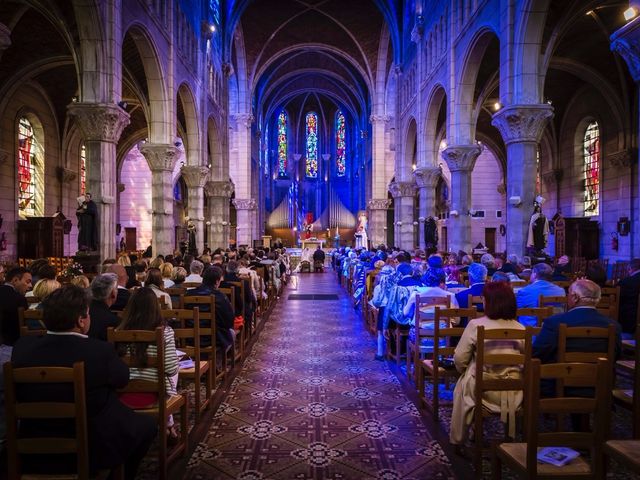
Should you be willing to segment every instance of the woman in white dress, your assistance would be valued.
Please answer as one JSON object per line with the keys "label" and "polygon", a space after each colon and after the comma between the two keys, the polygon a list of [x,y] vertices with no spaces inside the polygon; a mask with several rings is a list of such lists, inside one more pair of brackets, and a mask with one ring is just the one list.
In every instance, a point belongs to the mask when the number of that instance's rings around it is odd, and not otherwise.
{"label": "woman in white dress", "polygon": [[[526,328],[515,319],[517,310],[516,299],[512,289],[507,282],[486,283],[483,290],[484,304],[484,317],[470,320],[455,350],[454,361],[456,368],[462,375],[456,384],[454,391],[450,433],[450,444],[463,445],[467,437],[469,427],[472,423],[475,406],[475,356],[477,341],[477,328],[482,325],[486,330],[495,329],[515,329],[522,330]],[[515,413],[522,404],[523,398],[523,391],[505,391],[503,392],[486,392],[482,402],[484,408],[493,413],[500,413],[502,421],[509,424],[509,434],[512,438],[515,433]],[[511,354],[524,352],[524,342],[520,340],[492,340],[485,343],[485,353],[490,354]],[[497,366],[493,365],[484,371],[484,379],[517,379],[522,377],[522,370],[516,366]]]}

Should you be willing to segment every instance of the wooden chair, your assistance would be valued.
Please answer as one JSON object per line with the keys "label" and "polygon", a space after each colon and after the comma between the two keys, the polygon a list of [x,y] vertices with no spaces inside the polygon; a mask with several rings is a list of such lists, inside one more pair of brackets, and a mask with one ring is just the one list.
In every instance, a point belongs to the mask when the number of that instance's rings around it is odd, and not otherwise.
{"label": "wooden chair", "polygon": [[535,317],[536,323],[536,329],[533,334],[537,335],[544,321],[548,318],[553,315],[553,307],[532,307],[530,308],[521,308],[517,309],[516,314],[516,319],[520,319],[522,317]]}
{"label": "wooden chair", "polygon": [[[484,422],[484,418],[495,414],[483,407],[483,399],[486,392],[525,391],[526,383],[524,372],[531,358],[532,328],[520,329],[487,329],[480,325],[477,329],[477,345],[475,355],[475,389],[474,430],[475,434],[474,445],[474,466],[477,479],[482,477],[482,465]],[[522,341],[521,353],[491,353],[486,350],[486,344],[492,342],[502,342],[507,341]],[[521,371],[520,376],[515,378],[486,378],[485,373],[486,368],[491,366],[510,367]],[[515,422],[515,418],[508,417],[505,427],[505,436],[511,436],[507,434],[512,428],[515,432],[515,424],[512,425],[508,422]]]}
{"label": "wooden chair", "polygon": [[[503,463],[520,477],[542,479],[563,479],[576,478],[593,480],[603,478],[602,446],[608,429],[609,415],[609,396],[610,372],[607,360],[599,360],[596,364],[572,363],[562,363],[541,365],[539,359],[532,359],[528,370],[525,406],[525,429],[527,433],[527,443],[502,443],[495,449],[493,457],[493,480],[501,480]],[[539,420],[540,414],[551,416],[563,415],[567,413],[575,413],[593,416],[593,432],[575,432],[563,431],[541,432]],[[568,447],[580,450],[589,450],[591,463],[580,456],[561,468],[537,462],[538,449],[542,447]],[[554,398],[540,398],[540,379],[555,380],[559,383],[578,385],[585,387],[595,388],[595,396],[591,398],[558,396]]]}
{"label": "wooden chair", "polygon": [[245,284],[243,281],[235,282],[230,282],[227,283],[233,288],[237,288],[240,293],[240,297],[242,300],[242,307],[241,312],[236,312],[237,315],[241,315],[244,320],[243,331],[242,333],[243,337],[243,349],[247,348],[253,332],[253,323],[252,318],[248,318],[247,313],[247,307],[245,304]]}
{"label": "wooden chair", "polygon": [[184,307],[183,298],[186,293],[187,289],[180,287],[172,287],[170,288],[165,288],[164,291],[170,296],[172,301],[172,305],[174,309],[183,309]]}
{"label": "wooden chair", "polygon": [[[191,310],[183,309],[169,310],[165,310],[161,312],[163,318],[172,324],[173,329],[175,333],[176,344],[176,348],[184,352],[188,356],[193,359],[194,366],[189,368],[180,368],[179,373],[179,379],[185,379],[194,382],[195,390],[195,399],[196,419],[198,420],[203,412],[209,407],[213,388],[212,363],[210,359],[202,359],[200,344],[200,331],[199,310],[197,307]],[[206,388],[204,401],[201,397],[201,381],[203,376],[206,376]]]}
{"label": "wooden chair", "polygon": [[572,282],[568,280],[557,280],[552,282],[554,284],[563,288],[566,292],[570,286]]}
{"label": "wooden chair", "polygon": [[184,283],[180,284],[180,288],[187,289],[196,288],[201,286],[201,282],[182,282]]}
{"label": "wooden chair", "polygon": [[[179,394],[170,397],[166,396],[164,358],[164,345],[163,330],[160,326],[154,331],[130,330],[116,330],[110,327],[107,332],[107,338],[110,343],[132,345],[137,343],[156,346],[156,356],[147,356],[146,362],[143,366],[129,351],[121,358],[131,368],[151,368],[156,370],[158,378],[154,381],[139,379],[131,379],[126,387],[120,390],[121,393],[153,393],[157,395],[157,403],[148,408],[134,410],[138,413],[152,416],[157,420],[159,436],[158,469],[158,476],[162,479],[167,478],[167,465],[180,455],[186,455],[188,451],[188,402],[185,395]],[[178,444],[168,451],[167,438],[167,428],[169,416],[180,413],[180,439]]]}
{"label": "wooden chair", "polygon": [[31,305],[40,303],[40,298],[33,296],[26,296],[25,299],[26,300],[28,305]]}
{"label": "wooden chair", "polygon": [[[186,309],[195,308],[199,308],[200,327],[200,344],[202,358],[210,359],[212,364],[212,373],[214,381],[223,380],[226,375],[228,365],[227,360],[228,351],[232,346],[228,347],[227,351],[221,353],[220,357],[221,369],[218,368],[218,358],[216,344],[216,332],[215,299],[213,295],[207,296],[188,296],[184,297],[184,305]],[[203,326],[203,320],[207,324]],[[203,337],[207,337],[203,343]]]}
{"label": "wooden chair", "polygon": [[418,386],[418,370],[417,366],[421,359],[425,358],[427,354],[432,353],[432,348],[422,346],[422,339],[433,338],[433,323],[435,306],[439,306],[446,309],[450,308],[451,296],[441,297],[430,296],[417,294],[415,299],[414,320],[415,337],[413,341],[408,336],[406,341],[407,353],[406,357],[407,377],[411,379],[411,368],[413,363],[413,373],[414,385]]}
{"label": "wooden chair", "polygon": [[[441,379],[448,381],[451,377],[456,379],[459,375],[451,359],[455,350],[452,339],[462,335],[464,328],[452,326],[455,320],[462,317],[475,318],[477,310],[473,307],[464,309],[460,308],[443,309],[436,307],[434,312],[433,335],[433,352],[432,359],[422,360],[419,364],[421,370],[418,377],[418,392],[420,399],[432,413],[435,420],[438,421],[440,404],[439,393],[439,383]],[[433,384],[433,395],[432,402],[429,402],[425,390],[425,377],[430,379]],[[439,345],[442,341],[444,346]]]}
{"label": "wooden chair", "polygon": [[46,334],[47,329],[43,322],[43,310],[39,309],[25,309],[21,307],[18,310],[19,323],[21,336],[25,336],[29,335],[36,336],[40,336]]}
{"label": "wooden chair", "polygon": [[609,313],[606,315],[617,321],[619,313],[620,287],[603,287],[601,290],[601,299],[597,306],[598,310],[603,312],[607,309]]}
{"label": "wooden chair", "polygon": [[[73,368],[55,367],[42,367],[14,368],[10,361],[4,365],[5,404],[7,421],[7,445],[9,479],[27,478],[22,472],[23,466],[21,455],[47,454],[52,455],[76,455],[76,474],[55,476],[55,478],[66,478],[89,479],[89,458],[86,410],[86,394],[83,362],[74,363]],[[24,403],[16,395],[17,385],[59,383],[68,383],[73,392],[73,402],[48,402],[44,401]],[[46,437],[18,438],[19,421],[41,421],[45,419],[64,419],[75,420],[75,437]],[[52,478],[50,476],[28,475],[28,478]]]}
{"label": "wooden chair", "polygon": [[[231,361],[233,367],[236,361],[240,361],[243,357],[244,351],[244,326],[236,329],[234,325],[234,343],[232,351]],[[232,306],[234,312],[237,317],[238,313],[239,312],[235,312],[235,289],[231,288],[218,288],[219,291],[225,294],[228,298]]]}
{"label": "wooden chair", "polygon": [[613,389],[613,400],[615,404],[631,411],[633,420],[633,438],[640,441],[640,369],[636,368],[640,361],[640,350],[637,346],[640,339],[640,325],[637,325],[635,333],[635,341],[633,351],[633,360],[620,360],[615,364],[621,370],[631,375],[633,388],[631,390],[625,389]]}
{"label": "wooden chair", "polygon": [[514,280],[510,281],[510,284],[513,289],[525,287],[528,283],[526,280],[521,279],[522,280]]}
{"label": "wooden chair", "polygon": [[[615,358],[616,326],[612,324],[606,328],[600,327],[569,327],[565,324],[559,324],[557,363],[577,362],[590,363],[595,363],[601,358],[605,358],[611,365]],[[576,351],[572,349],[567,350],[567,344],[572,339],[578,339],[601,340],[603,344],[606,344],[606,351],[590,352]]]}
{"label": "wooden chair", "polygon": [[540,295],[538,305],[539,308],[548,307],[552,307],[554,314],[564,313],[567,309],[567,300],[566,296],[548,296]]}

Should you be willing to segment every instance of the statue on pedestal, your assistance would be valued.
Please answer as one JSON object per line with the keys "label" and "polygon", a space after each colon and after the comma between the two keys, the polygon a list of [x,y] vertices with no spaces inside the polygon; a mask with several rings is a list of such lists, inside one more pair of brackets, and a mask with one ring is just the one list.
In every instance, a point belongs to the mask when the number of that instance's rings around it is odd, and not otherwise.
{"label": "statue on pedestal", "polygon": [[196,227],[193,222],[189,222],[187,228],[188,239],[187,252],[197,258],[198,254],[196,243]]}
{"label": "statue on pedestal", "polygon": [[542,253],[547,246],[549,231],[549,221],[542,211],[542,203],[544,202],[544,198],[537,196],[534,202],[534,211],[530,219],[527,243],[527,248],[530,249],[537,253]]}
{"label": "statue on pedestal", "polygon": [[361,248],[368,249],[368,241],[367,226],[368,222],[366,214],[363,212],[361,212],[358,218],[358,225],[356,229],[355,238],[355,249]]}
{"label": "statue on pedestal", "polygon": [[77,198],[78,206],[76,213],[78,220],[78,251],[85,252],[96,251],[98,248],[97,217],[97,207],[89,192],[84,195]]}

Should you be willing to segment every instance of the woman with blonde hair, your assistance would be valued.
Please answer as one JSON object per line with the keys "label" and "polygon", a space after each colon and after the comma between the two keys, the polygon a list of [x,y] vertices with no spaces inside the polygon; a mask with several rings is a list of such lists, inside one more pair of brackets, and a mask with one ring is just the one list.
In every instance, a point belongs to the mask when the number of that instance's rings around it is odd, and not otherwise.
{"label": "woman with blonde hair", "polygon": [[174,266],[169,262],[164,262],[160,268],[161,275],[163,280],[163,284],[164,288],[170,288],[175,284],[171,279],[172,274]]}
{"label": "woman with blonde hair", "polygon": [[76,275],[71,279],[69,283],[70,283],[81,288],[85,289],[89,288],[90,284],[89,278],[84,275]]}
{"label": "woman with blonde hair", "polygon": [[117,262],[118,264],[123,266],[126,267],[131,267],[131,261],[129,256],[125,254],[118,256]]}
{"label": "woman with blonde hair", "polygon": [[35,285],[33,289],[33,297],[38,299],[40,301],[37,303],[30,304],[29,309],[37,309],[44,298],[54,291],[61,287],[61,284],[57,280],[51,279],[40,279]]}

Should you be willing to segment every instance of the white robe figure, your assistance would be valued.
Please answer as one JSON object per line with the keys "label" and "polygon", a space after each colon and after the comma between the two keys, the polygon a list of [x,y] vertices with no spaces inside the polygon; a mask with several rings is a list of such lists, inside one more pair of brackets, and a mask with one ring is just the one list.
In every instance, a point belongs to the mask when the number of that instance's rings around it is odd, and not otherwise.
{"label": "white robe figure", "polygon": [[367,218],[365,214],[361,214],[359,217],[359,223],[357,229],[356,228],[355,241],[356,245],[355,246],[356,249],[361,248],[368,249],[368,237],[366,227],[367,229]]}

